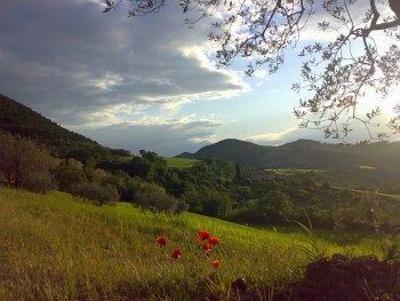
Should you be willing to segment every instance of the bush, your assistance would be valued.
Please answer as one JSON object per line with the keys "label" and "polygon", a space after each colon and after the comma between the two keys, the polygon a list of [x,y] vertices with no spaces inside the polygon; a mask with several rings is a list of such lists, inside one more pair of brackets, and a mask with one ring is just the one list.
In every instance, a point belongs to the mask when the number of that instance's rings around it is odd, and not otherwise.
{"label": "bush", "polygon": [[227,194],[217,191],[207,191],[205,192],[191,192],[186,194],[185,197],[186,202],[189,204],[190,211],[201,214],[211,216],[220,217],[224,217],[232,207],[232,201]]}
{"label": "bush", "polygon": [[294,205],[291,201],[289,196],[285,193],[278,190],[271,190],[259,201],[257,210],[261,213],[266,217],[266,222],[273,224],[287,223],[293,216],[295,210]]}
{"label": "bush", "polygon": [[52,171],[56,168],[58,161],[50,155],[49,151],[32,140],[13,135],[0,131],[0,179],[8,185],[25,188],[26,189],[37,192],[45,192],[56,187],[52,177]]}
{"label": "bush", "polygon": [[127,179],[125,184],[121,191],[121,201],[133,203],[135,202],[135,194],[139,191],[141,186],[144,182],[140,178],[136,177],[132,178]]}
{"label": "bush", "polygon": [[87,180],[84,171],[84,167],[81,162],[74,159],[68,159],[62,161],[59,165],[56,171],[55,177],[58,183],[58,188],[62,191],[70,192],[74,186],[87,182]]}
{"label": "bush", "polygon": [[96,183],[83,183],[75,185],[71,190],[72,195],[79,196],[86,199],[97,202],[101,204],[116,202],[119,200],[119,195],[115,187],[110,185],[106,186],[102,186]]}
{"label": "bush", "polygon": [[40,193],[44,193],[49,190],[54,189],[56,188],[55,184],[52,178],[49,173],[42,172],[42,173],[37,172],[31,175],[28,175],[24,178],[23,187],[24,188],[31,191]]}
{"label": "bush", "polygon": [[183,204],[179,204],[178,199],[166,193],[164,188],[156,184],[144,182],[138,187],[136,194],[135,192],[134,197],[134,202],[143,208],[149,209],[156,212],[165,211],[174,213],[183,210],[184,208]]}

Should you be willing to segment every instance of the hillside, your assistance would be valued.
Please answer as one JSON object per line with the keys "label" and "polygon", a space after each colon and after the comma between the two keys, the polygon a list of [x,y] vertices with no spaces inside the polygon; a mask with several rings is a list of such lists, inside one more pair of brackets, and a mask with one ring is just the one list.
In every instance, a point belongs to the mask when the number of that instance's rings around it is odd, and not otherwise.
{"label": "hillside", "polygon": [[96,142],[84,136],[68,130],[18,102],[6,96],[0,94],[0,130],[2,130],[25,137],[30,137],[51,148],[52,152],[59,157],[74,157],[85,160],[91,157],[97,159],[102,158],[123,152],[118,150],[113,150],[102,146]]}
{"label": "hillside", "polygon": [[279,146],[263,146],[248,142],[234,139],[227,139],[211,145],[206,146],[193,154],[185,153],[177,157],[190,158],[208,158],[226,160],[237,162],[258,168],[292,168],[315,169],[358,169],[362,166],[366,166],[372,169],[384,169],[389,172],[393,171],[397,172],[400,168],[400,143],[379,143],[355,145],[332,144],[328,144],[307,140],[300,140]]}
{"label": "hillside", "polygon": [[[228,298],[230,282],[242,277],[259,287],[272,286],[299,279],[307,263],[319,256],[330,256],[336,252],[353,256],[372,254],[382,257],[380,242],[365,238],[341,248],[330,238],[311,239],[307,235],[295,232],[255,229],[189,213],[179,215],[155,214],[137,209],[127,204],[108,205],[100,207],[79,201],[67,194],[57,192],[41,195],[15,190],[0,188],[0,215],[7,218],[0,218],[0,281],[0,300],[126,300],[151,299],[186,300],[211,294],[220,300]],[[221,243],[207,258],[196,241],[196,233],[201,229],[206,229],[221,238]],[[168,237],[167,247],[162,248],[155,243],[155,237],[161,233]],[[176,260],[170,257],[171,251],[177,247],[182,248],[182,257]],[[222,263],[218,270],[212,269],[211,262],[218,258]]]}

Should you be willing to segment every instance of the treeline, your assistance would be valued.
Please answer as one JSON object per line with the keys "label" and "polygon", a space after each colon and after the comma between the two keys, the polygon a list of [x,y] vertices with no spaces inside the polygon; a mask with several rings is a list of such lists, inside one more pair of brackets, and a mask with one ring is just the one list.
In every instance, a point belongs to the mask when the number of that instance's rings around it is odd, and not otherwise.
{"label": "treeline", "polygon": [[88,159],[80,161],[73,158],[56,158],[52,156],[49,150],[32,139],[0,131],[0,182],[6,185],[22,188],[36,192],[45,192],[56,189],[102,204],[120,201],[134,203],[142,207],[156,211],[180,212],[188,210],[209,215],[222,217],[226,215],[231,206],[231,200],[228,195],[227,185],[232,179],[234,170],[231,163],[207,160],[199,163],[190,169],[184,170],[168,168],[166,160],[153,152],[141,151],[138,156],[132,155],[120,151],[121,156],[113,156],[110,160],[106,158],[84,157]]}
{"label": "treeline", "polygon": [[297,176],[280,177],[273,180],[252,182],[245,186],[235,186],[245,193],[240,204],[230,212],[226,218],[232,221],[254,225],[273,226],[279,225],[288,226],[294,226],[300,223],[312,228],[334,230],[339,233],[351,231],[358,232],[371,232],[375,233],[396,231],[399,226],[400,205],[396,199],[380,194],[375,191],[358,191],[333,187],[327,182],[321,184],[317,183],[312,179],[312,175],[302,174]]}
{"label": "treeline", "polygon": [[56,189],[102,204],[120,201],[132,203],[150,210],[176,213],[186,211],[217,217],[241,223],[264,226],[293,225],[298,222],[318,228],[333,229],[341,233],[345,230],[368,231],[392,231],[399,226],[400,205],[394,200],[374,192],[361,192],[349,189],[339,189],[327,182],[319,183],[315,181],[316,175],[311,172],[284,176],[280,175],[265,177],[259,177],[260,170],[256,172],[250,168],[224,161],[207,159],[200,161],[192,167],[186,169],[168,168],[166,160],[152,152],[140,151],[139,155],[128,155],[122,151],[120,156],[113,156],[110,160],[103,158],[99,160],[92,157],[83,162],[73,158],[54,158],[47,149],[31,139],[0,131],[0,180],[3,184],[18,187],[37,192],[43,192]]}

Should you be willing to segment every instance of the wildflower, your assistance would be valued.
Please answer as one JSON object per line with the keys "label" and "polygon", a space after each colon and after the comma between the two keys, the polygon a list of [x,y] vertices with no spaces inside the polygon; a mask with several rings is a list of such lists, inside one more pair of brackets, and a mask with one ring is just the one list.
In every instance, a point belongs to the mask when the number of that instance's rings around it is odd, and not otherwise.
{"label": "wildflower", "polygon": [[198,232],[198,240],[200,241],[204,241],[210,238],[210,234],[209,232],[205,230],[202,230]]}
{"label": "wildflower", "polygon": [[182,255],[181,249],[179,248],[177,248],[172,252],[171,257],[175,259],[179,259]]}
{"label": "wildflower", "polygon": [[163,247],[167,244],[167,240],[165,236],[161,235],[156,238],[156,242],[162,247]]}
{"label": "wildflower", "polygon": [[208,254],[212,251],[212,247],[213,247],[210,243],[206,242],[203,246],[203,250],[205,251],[206,255],[210,255]]}
{"label": "wildflower", "polygon": [[218,237],[211,237],[208,239],[208,243],[213,246],[219,245],[221,241]]}
{"label": "wildflower", "polygon": [[216,260],[212,261],[212,266],[216,269],[218,269],[219,268],[221,264],[219,260]]}

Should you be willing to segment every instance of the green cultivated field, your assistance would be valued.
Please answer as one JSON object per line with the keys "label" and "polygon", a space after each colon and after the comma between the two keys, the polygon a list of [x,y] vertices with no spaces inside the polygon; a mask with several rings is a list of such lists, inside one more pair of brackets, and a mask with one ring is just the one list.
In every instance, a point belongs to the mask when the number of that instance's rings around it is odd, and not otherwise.
{"label": "green cultivated field", "polygon": [[[41,195],[8,189],[0,188],[0,300],[121,300],[141,296],[151,299],[185,300],[210,292],[225,300],[228,296],[230,283],[241,276],[258,286],[274,285],[299,279],[307,263],[319,256],[329,256],[338,252],[355,256],[372,253],[382,257],[380,244],[370,239],[363,239],[344,248],[331,241],[311,238],[299,232],[283,233],[272,230],[255,229],[189,213],[176,216],[144,212],[126,204],[99,207],[79,201],[67,194],[57,192]],[[197,244],[195,235],[199,229],[207,229],[222,239],[221,245],[217,247],[210,257],[206,257]],[[153,241],[159,233],[164,233],[170,240],[165,250],[161,248]],[[171,249],[177,246],[182,247],[183,257],[176,261],[169,256]],[[212,259],[220,259],[222,264],[216,272],[211,266]]]}
{"label": "green cultivated field", "polygon": [[189,168],[191,167],[199,161],[196,159],[177,158],[166,158],[168,166],[168,167],[173,168]]}

